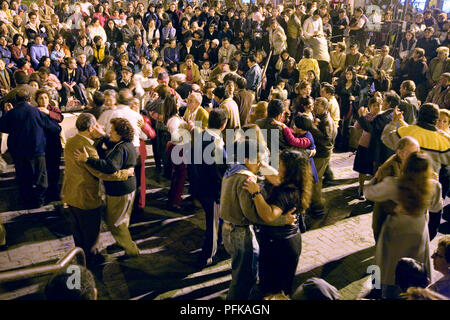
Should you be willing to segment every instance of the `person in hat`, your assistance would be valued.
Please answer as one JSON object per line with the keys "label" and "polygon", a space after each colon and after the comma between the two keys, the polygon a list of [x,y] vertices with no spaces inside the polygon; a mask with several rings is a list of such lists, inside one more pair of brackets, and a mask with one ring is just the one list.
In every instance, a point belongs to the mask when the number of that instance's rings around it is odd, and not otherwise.
{"label": "person in hat", "polygon": [[119,91],[120,89],[124,89],[126,88],[131,89],[133,85],[132,80],[133,71],[132,70],[130,67],[126,66],[127,67],[123,67],[121,71],[121,79],[118,84]]}

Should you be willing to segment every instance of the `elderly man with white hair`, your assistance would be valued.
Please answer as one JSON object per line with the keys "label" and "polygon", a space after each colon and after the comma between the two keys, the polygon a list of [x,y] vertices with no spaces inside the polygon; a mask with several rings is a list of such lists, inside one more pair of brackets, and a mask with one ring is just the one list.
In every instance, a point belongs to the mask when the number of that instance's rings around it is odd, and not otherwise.
{"label": "elderly man with white hair", "polygon": [[133,80],[136,86],[135,91],[137,97],[141,98],[141,108],[148,102],[149,98],[149,94],[147,94],[159,85],[157,79],[152,77],[153,71],[152,64],[148,63],[143,66],[141,71],[133,75]]}
{"label": "elderly man with white hair", "polygon": [[184,119],[188,124],[188,128],[191,132],[195,127],[202,129],[205,129],[208,124],[209,115],[207,111],[201,106],[202,100],[202,95],[197,92],[191,92],[187,99],[187,107],[186,111],[184,115]]}
{"label": "elderly man with white hair", "polygon": [[[145,138],[145,134],[143,133],[142,128],[145,124],[144,120],[141,114],[131,109],[131,105],[134,97],[132,91],[128,89],[121,89],[118,95],[118,104],[116,109],[104,111],[98,120],[98,122],[105,127],[105,130],[108,135],[111,133],[111,128],[112,126],[110,122],[112,118],[122,118],[127,119],[133,128],[134,133],[132,142],[135,149],[136,154],[139,155],[137,159],[137,163],[134,170],[139,173],[141,170],[141,160],[139,148],[140,146],[140,138]],[[139,191],[141,183],[140,174],[136,175],[136,187]],[[136,196],[133,211],[139,210],[138,207],[139,197]]]}

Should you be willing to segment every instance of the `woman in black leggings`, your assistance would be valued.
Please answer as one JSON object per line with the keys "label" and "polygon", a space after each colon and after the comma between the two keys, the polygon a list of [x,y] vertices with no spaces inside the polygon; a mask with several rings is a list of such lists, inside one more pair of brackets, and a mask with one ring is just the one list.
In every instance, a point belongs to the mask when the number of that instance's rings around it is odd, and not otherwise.
{"label": "woman in black leggings", "polygon": [[[301,234],[298,219],[302,220],[304,211],[308,208],[312,191],[312,174],[308,155],[302,150],[285,150],[280,155],[278,179],[280,183],[272,188],[262,196],[258,183],[248,180],[244,188],[251,193],[258,215],[266,224],[258,226],[257,237],[260,246],[259,267],[260,287],[261,291],[265,296],[282,292],[289,295],[292,290],[292,285],[295,275],[301,250]],[[283,214],[292,213],[294,208],[298,220],[292,224],[277,227],[269,225]]]}

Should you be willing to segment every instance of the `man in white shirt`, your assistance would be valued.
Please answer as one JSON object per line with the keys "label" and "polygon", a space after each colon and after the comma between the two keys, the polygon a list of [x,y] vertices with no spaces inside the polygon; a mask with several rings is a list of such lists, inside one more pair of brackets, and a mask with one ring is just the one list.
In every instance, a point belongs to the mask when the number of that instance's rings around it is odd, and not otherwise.
{"label": "man in white shirt", "polygon": [[368,20],[364,13],[363,8],[356,8],[354,14],[354,18],[356,21],[356,23],[351,23],[351,25],[347,26],[347,30],[349,30],[350,45],[351,44],[357,43],[362,53],[366,47],[367,39],[367,35],[365,31],[365,27],[367,24]]}
{"label": "man in white shirt", "polygon": [[141,127],[143,124],[143,119],[141,115],[137,112],[133,110],[129,107],[129,104],[133,98],[131,90],[127,89],[123,89],[119,92],[118,99],[118,105],[116,109],[112,110],[107,110],[103,112],[98,121],[102,125],[105,127],[105,131],[108,135],[110,134],[111,126],[110,120],[114,118],[124,118],[128,120],[132,126],[134,130],[134,135],[132,143],[138,149],[140,144],[139,138],[141,131]]}
{"label": "man in white shirt", "polygon": [[316,10],[311,17],[307,18],[304,22],[303,27],[304,35],[306,39],[310,39],[314,37],[319,37],[324,35],[323,30],[322,18],[320,16],[320,11]]}
{"label": "man in white shirt", "polygon": [[320,81],[331,82],[330,71],[329,73],[330,67],[329,63],[330,61],[330,57],[328,51],[328,46],[327,41],[324,35],[323,29],[323,25],[319,10],[315,10],[312,16],[305,20],[303,27],[305,38],[306,38],[305,43],[311,47],[313,51],[313,58],[317,60],[319,65],[320,71]]}

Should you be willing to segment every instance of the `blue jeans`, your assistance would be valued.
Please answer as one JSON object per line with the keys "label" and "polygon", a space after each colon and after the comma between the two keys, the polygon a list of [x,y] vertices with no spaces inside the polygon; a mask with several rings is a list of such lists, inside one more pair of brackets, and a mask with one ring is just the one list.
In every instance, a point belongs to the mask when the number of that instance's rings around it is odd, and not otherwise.
{"label": "blue jeans", "polygon": [[256,284],[258,272],[258,266],[259,246],[252,226],[235,226],[225,221],[224,220],[222,233],[225,250],[230,254],[232,262],[232,278],[227,296],[227,300],[247,300],[251,297],[254,285]]}

